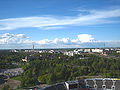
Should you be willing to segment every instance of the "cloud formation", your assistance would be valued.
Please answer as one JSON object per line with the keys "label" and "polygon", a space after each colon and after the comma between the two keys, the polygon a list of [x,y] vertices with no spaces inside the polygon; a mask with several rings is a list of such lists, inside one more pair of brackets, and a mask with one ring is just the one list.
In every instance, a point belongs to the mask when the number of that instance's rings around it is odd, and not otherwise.
{"label": "cloud formation", "polygon": [[6,33],[2,35],[0,35],[0,44],[19,44],[23,43],[24,40],[29,38],[23,34],[15,34],[17,35],[13,34]]}
{"label": "cloud formation", "polygon": [[90,42],[95,39],[91,36],[93,35],[85,34],[80,34],[79,36],[78,34],[78,39],[82,42]]}
{"label": "cloud formation", "polygon": [[31,39],[26,36],[27,35],[22,34],[13,34],[7,33],[0,35],[0,49],[10,49],[19,48],[17,49],[22,48],[28,48],[28,49],[32,48],[33,43],[36,47],[37,48],[81,48],[88,47],[86,48],[91,47],[104,47],[105,42],[108,47],[114,47],[112,46],[116,47],[120,46],[120,41],[95,41],[94,37],[92,35],[88,34],[79,34],[77,38],[78,39],[74,39],[64,38],[60,39],[56,38],[52,40],[47,39],[39,40],[40,41],[30,40]]}
{"label": "cloud formation", "polygon": [[77,25],[79,26],[84,25],[94,25],[98,24],[115,23],[120,23],[120,22],[114,19],[113,21],[113,17],[114,18],[120,17],[120,8],[116,8],[118,9],[104,10],[90,10],[86,12],[90,12],[89,13],[85,15],[80,12],[80,14],[79,14],[75,16],[68,16],[64,17],[64,16],[59,17],[55,16],[45,16],[27,17],[15,18],[1,19],[0,22],[0,30],[11,30],[19,28],[22,28],[31,27],[45,29],[45,30],[52,29],[60,29],[65,27],[69,25],[74,25],[72,26]]}

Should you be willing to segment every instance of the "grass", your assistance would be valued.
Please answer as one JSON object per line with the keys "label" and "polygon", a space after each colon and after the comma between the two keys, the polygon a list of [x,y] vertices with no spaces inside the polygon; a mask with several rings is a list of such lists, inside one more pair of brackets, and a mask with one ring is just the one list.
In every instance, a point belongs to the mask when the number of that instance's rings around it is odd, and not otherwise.
{"label": "grass", "polygon": [[22,79],[22,77],[21,76],[18,76],[10,78],[13,80],[16,80],[21,81]]}

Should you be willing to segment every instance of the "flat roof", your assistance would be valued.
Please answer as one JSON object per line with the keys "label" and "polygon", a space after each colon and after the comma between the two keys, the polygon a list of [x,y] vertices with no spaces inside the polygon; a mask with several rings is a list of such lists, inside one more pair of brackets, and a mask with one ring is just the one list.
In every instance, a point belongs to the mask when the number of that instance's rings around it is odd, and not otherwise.
{"label": "flat roof", "polygon": [[76,80],[74,81],[67,81],[64,83],[72,84],[76,84],[80,83]]}

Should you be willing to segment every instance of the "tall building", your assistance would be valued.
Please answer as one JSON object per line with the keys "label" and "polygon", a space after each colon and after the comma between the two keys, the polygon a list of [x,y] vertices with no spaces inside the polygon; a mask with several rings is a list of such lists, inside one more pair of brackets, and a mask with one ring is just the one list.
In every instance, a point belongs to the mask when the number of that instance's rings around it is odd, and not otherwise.
{"label": "tall building", "polygon": [[34,49],[34,43],[33,45],[33,51]]}

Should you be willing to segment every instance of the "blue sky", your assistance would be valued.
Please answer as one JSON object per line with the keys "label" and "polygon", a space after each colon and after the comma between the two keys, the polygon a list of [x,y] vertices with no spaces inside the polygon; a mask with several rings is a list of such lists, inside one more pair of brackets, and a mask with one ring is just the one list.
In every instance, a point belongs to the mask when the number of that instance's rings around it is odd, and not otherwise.
{"label": "blue sky", "polygon": [[76,47],[74,48],[91,47],[103,47],[104,43],[106,43],[106,47],[119,47],[120,45],[120,0],[0,0],[0,49],[4,49],[23,48],[32,48],[32,44],[34,43],[36,48],[70,48]]}

